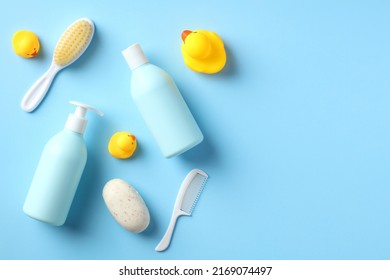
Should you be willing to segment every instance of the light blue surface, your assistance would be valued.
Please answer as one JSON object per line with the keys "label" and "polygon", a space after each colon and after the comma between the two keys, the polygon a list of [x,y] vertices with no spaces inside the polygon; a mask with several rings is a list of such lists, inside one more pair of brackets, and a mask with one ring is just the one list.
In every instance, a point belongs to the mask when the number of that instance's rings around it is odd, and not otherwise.
{"label": "light blue surface", "polygon": [[[390,259],[390,2],[385,0],[369,1],[179,1],[121,1],[69,2],[43,1],[34,3],[22,0],[9,2],[0,9],[0,60],[1,136],[0,259]],[[22,212],[22,206],[42,149],[49,138],[62,129],[68,114],[74,110],[68,100],[76,100],[94,105],[105,113],[103,119],[89,113],[89,124],[85,135],[89,152],[87,165],[66,225],[57,228],[32,220]],[[204,134],[205,140],[200,146],[177,158],[165,159],[152,139],[130,97],[129,86],[131,73],[120,52],[134,42],[140,43],[151,62],[163,68],[173,76]],[[56,42],[67,26],[80,17],[90,17],[96,23],[96,34],[89,49],[76,63],[59,73],[42,105],[32,114],[23,112],[19,105],[24,93],[49,67]],[[140,193],[151,210],[151,224],[147,231],[138,235],[127,232],[118,226],[105,207],[101,194],[104,184],[114,177],[129,181]],[[185,29],[208,29],[216,32],[224,39],[229,61],[223,72],[209,76],[193,72],[185,66],[181,56],[181,32]],[[153,250],[165,232],[179,187],[186,174],[193,168],[204,169],[210,176],[193,215],[179,220],[171,246],[165,253],[157,253]],[[112,133],[126,129],[137,136],[140,148],[131,160],[117,160],[108,154],[106,147]],[[19,29],[28,29],[38,33],[42,46],[39,57],[27,60],[14,55],[11,45],[12,34]]]}

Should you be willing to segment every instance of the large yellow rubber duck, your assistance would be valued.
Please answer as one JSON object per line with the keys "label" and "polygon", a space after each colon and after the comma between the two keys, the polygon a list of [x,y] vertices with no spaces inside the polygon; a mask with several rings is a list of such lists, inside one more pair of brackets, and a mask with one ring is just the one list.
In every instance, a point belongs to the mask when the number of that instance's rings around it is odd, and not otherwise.
{"label": "large yellow rubber duck", "polygon": [[108,146],[108,150],[110,154],[114,157],[122,159],[128,158],[132,156],[136,149],[137,145],[136,137],[132,134],[128,132],[115,132],[110,139]]}
{"label": "large yellow rubber duck", "polygon": [[190,31],[189,29],[182,32],[182,54],[186,65],[194,71],[209,74],[213,74],[222,70],[226,63],[226,53],[222,39],[214,32],[203,30]]}
{"label": "large yellow rubber duck", "polygon": [[30,58],[35,57],[38,53],[40,48],[40,44],[38,38],[36,34],[30,31],[26,30],[22,30],[15,32],[12,39],[12,45],[14,50],[16,54],[25,58]]}

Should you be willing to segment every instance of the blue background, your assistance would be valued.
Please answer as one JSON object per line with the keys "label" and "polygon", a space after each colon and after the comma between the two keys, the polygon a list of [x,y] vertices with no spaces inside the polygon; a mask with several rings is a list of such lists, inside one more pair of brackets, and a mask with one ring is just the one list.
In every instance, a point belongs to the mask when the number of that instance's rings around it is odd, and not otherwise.
{"label": "blue background", "polygon": [[[357,1],[163,1],[101,1],[87,2],[70,0],[65,3],[50,1],[31,2],[22,0],[9,2],[0,9],[0,102],[1,134],[0,259],[390,259],[390,2],[383,0]],[[49,138],[62,129],[73,106],[68,104],[71,99],[94,105],[105,113],[104,118],[88,113],[89,124],[85,136],[89,153],[88,162],[66,224],[55,228],[31,219],[22,212],[22,206],[43,147]],[[172,75],[204,133],[205,141],[187,153],[172,159],[163,158],[131,99],[129,88],[131,73],[120,51],[139,41],[150,60]],[[89,17],[95,22],[96,32],[91,45],[80,59],[59,73],[42,105],[31,114],[20,110],[20,102],[26,91],[50,66],[54,48],[61,34],[72,22],[81,17]],[[145,232],[137,235],[123,230],[109,214],[101,196],[103,185],[112,178],[122,178],[134,186],[143,197],[151,212],[151,224]],[[181,54],[181,32],[185,29],[205,29],[217,32],[225,42],[228,58],[225,70],[213,76],[194,72],[184,65]],[[168,224],[178,189],[187,172],[194,168],[202,168],[211,176],[192,216],[179,219],[170,248],[161,254],[154,251]],[[138,137],[139,149],[132,159],[121,160],[111,157],[106,149],[110,136],[117,131],[130,131]],[[22,59],[13,52],[11,42],[13,33],[21,29],[31,30],[39,36],[42,47],[37,58]]]}

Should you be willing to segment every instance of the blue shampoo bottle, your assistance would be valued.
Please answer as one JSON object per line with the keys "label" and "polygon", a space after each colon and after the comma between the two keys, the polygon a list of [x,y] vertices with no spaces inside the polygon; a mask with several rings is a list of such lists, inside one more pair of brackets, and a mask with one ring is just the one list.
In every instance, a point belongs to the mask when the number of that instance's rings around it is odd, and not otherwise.
{"label": "blue shampoo bottle", "polygon": [[131,95],[148,128],[158,145],[162,153],[166,158],[170,158],[185,152],[203,141],[203,135],[174,81],[167,72],[149,62],[142,50],[139,44],[133,44],[122,52],[132,72],[131,83]]}
{"label": "blue shampoo bottle", "polygon": [[33,218],[49,224],[60,226],[64,224],[68,214],[87,160],[87,150],[83,135],[87,122],[85,116],[87,109],[91,109],[101,116],[101,112],[90,106],[72,101],[70,103],[77,106],[76,110],[74,114],[70,114],[63,130],[55,135],[49,140],[44,148],[30,187],[22,210],[29,216]]}

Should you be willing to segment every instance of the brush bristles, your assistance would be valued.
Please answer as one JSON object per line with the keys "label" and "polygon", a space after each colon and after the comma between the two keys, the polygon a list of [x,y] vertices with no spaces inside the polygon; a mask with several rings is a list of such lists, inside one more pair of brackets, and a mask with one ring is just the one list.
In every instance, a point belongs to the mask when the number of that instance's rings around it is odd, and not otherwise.
{"label": "brush bristles", "polygon": [[92,38],[94,32],[94,28],[93,23],[84,19],[82,19],[75,22],[70,26],[66,30],[62,35],[58,42],[54,51],[53,59],[56,64],[60,66],[65,66],[71,63],[79,57],[85,50],[88,46]]}

